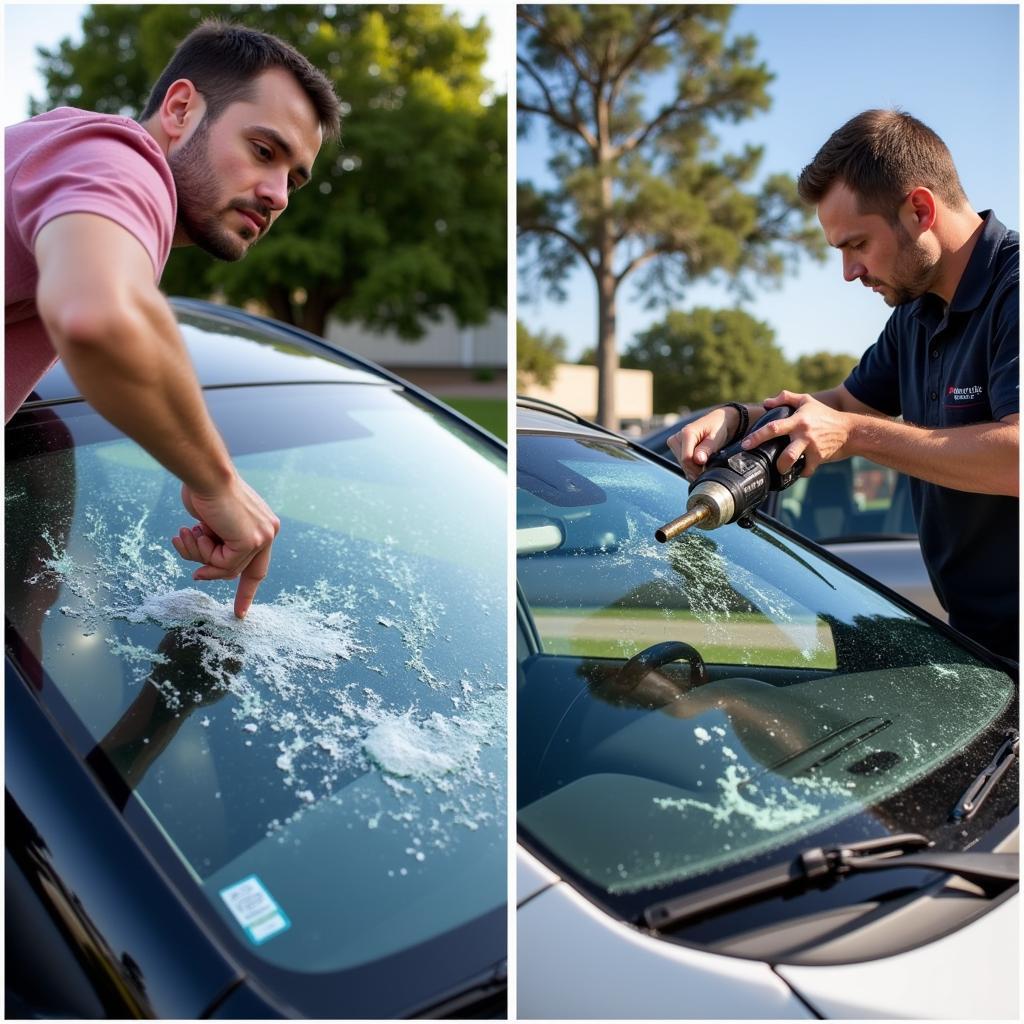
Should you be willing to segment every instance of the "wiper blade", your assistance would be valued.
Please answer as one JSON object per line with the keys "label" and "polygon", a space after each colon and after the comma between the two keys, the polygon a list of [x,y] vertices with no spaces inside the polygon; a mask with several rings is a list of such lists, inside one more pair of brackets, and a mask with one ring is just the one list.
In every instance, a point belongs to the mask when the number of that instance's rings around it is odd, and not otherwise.
{"label": "wiper blade", "polygon": [[978,775],[961,797],[950,813],[950,821],[963,821],[971,818],[988,797],[1019,755],[1020,735],[1012,729],[1007,739],[1001,746],[991,761]]}
{"label": "wiper blade", "polygon": [[643,912],[643,922],[651,929],[662,930],[742,902],[773,894],[797,884],[835,879],[854,872],[906,867],[923,868],[957,875],[982,887],[987,895],[994,895],[1019,880],[1019,859],[1016,854],[931,851],[929,839],[917,834],[902,834],[837,847],[812,848],[803,852],[792,862],[774,866],[710,888],[700,893],[654,903]]}

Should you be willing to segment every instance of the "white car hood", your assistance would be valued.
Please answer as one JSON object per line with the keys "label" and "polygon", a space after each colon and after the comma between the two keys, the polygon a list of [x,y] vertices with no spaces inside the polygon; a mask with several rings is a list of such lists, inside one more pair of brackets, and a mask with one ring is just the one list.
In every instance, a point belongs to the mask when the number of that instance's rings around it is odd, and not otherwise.
{"label": "white car hood", "polygon": [[609,917],[563,881],[543,885],[555,877],[526,852],[518,850],[519,875],[533,880],[533,898],[519,894],[517,957],[517,1015],[519,1019],[658,1019],[815,1018],[767,964],[712,954],[662,941]]}
{"label": "white car hood", "polygon": [[779,966],[775,969],[822,1017],[856,1019],[878,1018],[953,1019],[1019,1019],[1019,985],[1020,963],[1019,936],[1019,895],[1012,896],[978,920],[942,938],[905,953],[873,961],[837,966]]}
{"label": "white car hood", "polygon": [[672,1018],[879,1019],[1019,1019],[1020,943],[1019,895],[1014,895],[976,921],[948,935],[903,954],[842,966],[779,966],[692,949],[649,936],[605,914],[520,846],[517,850],[517,978],[517,1012],[520,1019],[668,1019]]}

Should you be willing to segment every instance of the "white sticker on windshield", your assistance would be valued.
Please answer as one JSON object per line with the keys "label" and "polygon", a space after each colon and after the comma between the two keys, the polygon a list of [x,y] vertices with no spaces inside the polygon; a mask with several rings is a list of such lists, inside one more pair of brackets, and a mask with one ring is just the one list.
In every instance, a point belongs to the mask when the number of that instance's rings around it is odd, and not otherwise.
{"label": "white sticker on windshield", "polygon": [[256,875],[251,875],[240,882],[221,890],[220,895],[253,944],[259,945],[290,927],[291,922]]}

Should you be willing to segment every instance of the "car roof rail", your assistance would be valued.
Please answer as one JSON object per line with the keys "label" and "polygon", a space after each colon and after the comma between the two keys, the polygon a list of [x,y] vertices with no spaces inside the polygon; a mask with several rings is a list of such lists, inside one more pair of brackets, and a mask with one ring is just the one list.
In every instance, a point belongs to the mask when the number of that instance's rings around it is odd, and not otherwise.
{"label": "car roof rail", "polygon": [[575,423],[606,433],[622,440],[622,435],[600,424],[596,423],[568,410],[561,406],[546,400],[526,395],[516,395],[516,402],[517,406],[555,415]]}

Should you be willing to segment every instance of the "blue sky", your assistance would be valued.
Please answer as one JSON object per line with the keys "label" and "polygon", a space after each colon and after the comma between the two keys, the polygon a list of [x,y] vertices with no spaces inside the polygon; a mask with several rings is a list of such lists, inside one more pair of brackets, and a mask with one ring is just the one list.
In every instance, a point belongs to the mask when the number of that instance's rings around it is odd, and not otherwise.
{"label": "blue sky", "polygon": [[[738,5],[729,32],[758,38],[758,55],[777,76],[769,88],[772,109],[738,125],[717,129],[723,151],[737,151],[747,142],[765,146],[762,172],[798,174],[830,134],[850,117],[867,108],[899,106],[931,126],[949,145],[969,199],[976,210],[993,209],[1005,225],[1019,229],[1019,13],[1016,5]],[[831,250],[825,265],[806,260],[779,290],[758,289],[744,309],[773,326],[778,342],[788,357],[821,350],[859,355],[876,338],[890,312],[876,293],[842,281],[840,255]],[[567,303],[544,300],[518,303],[518,316],[532,329],[560,333],[568,340],[571,357],[596,343],[596,294],[591,274],[584,267],[573,274]],[[665,314],[645,309],[629,279],[619,292],[619,348],[622,352],[632,336]],[[518,179],[542,180],[548,152],[545,131],[535,129],[518,147]],[[677,308],[734,305],[724,288],[702,283],[691,287]]]}

